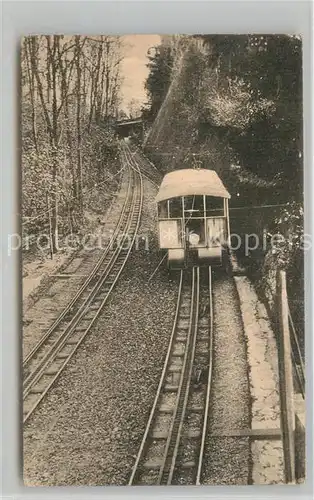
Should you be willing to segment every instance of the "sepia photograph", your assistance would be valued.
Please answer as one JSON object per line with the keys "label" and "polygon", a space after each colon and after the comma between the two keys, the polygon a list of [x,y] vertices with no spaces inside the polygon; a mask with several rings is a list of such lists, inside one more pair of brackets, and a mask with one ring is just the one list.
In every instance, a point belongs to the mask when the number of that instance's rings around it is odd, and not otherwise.
{"label": "sepia photograph", "polygon": [[60,35],[24,35],[20,48],[20,95],[21,232],[8,236],[8,255],[20,252],[22,275],[22,318],[20,375],[23,478],[24,486],[221,485],[299,484],[305,482],[305,381],[304,254],[311,249],[312,237],[304,232],[302,38],[294,34]]}

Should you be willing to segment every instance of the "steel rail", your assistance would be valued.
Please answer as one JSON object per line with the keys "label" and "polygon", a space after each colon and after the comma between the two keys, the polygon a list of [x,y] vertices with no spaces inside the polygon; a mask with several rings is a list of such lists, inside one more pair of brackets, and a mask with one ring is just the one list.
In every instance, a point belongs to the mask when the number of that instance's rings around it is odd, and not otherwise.
{"label": "steel rail", "polygon": [[159,188],[162,179],[162,175],[161,174],[153,164],[151,164],[154,168],[156,170],[157,174],[155,172],[155,174],[150,170],[147,167],[144,163],[144,159],[143,159],[138,151],[136,151],[132,153],[133,158],[137,157],[141,164],[141,169],[142,175],[144,175],[147,179],[148,180],[158,188]]}
{"label": "steel rail", "polygon": [[[182,399],[182,391],[186,377],[186,371],[188,364],[189,351],[190,343],[192,335],[193,319],[193,309],[195,293],[195,281],[194,277],[195,267],[192,271],[191,296],[191,300],[189,324],[187,335],[186,344],[182,368],[177,395],[176,402],[166,444],[163,463],[160,469],[158,479],[158,484],[164,484],[165,479],[168,485],[168,477],[167,474],[171,473],[167,471],[167,467],[172,467],[172,460],[173,454],[171,454],[171,448],[172,440],[175,439],[178,434],[178,429],[176,429],[178,422],[178,413],[180,410],[180,406]],[[171,460],[171,464],[169,464],[169,460]]]}
{"label": "steel rail", "polygon": [[[45,376],[45,372],[50,365],[57,359],[58,354],[66,344],[73,331],[79,324],[80,320],[84,321],[84,317],[89,310],[89,307],[85,307],[84,311],[80,311],[80,314],[71,331],[65,332],[63,336],[59,338],[47,355],[45,357],[37,371],[36,375],[32,380],[26,391],[24,391],[24,401],[33,387],[39,382],[42,376]],[[131,249],[131,245],[112,284],[107,292],[105,297],[91,321],[88,318],[89,324],[85,329],[85,333],[81,334],[79,340],[75,342],[76,346],[72,350],[71,355],[69,355],[59,369],[54,375],[50,382],[46,387],[44,391],[40,391],[40,396],[30,410],[24,420],[24,422],[28,419],[30,415],[34,410],[52,385],[71,358],[78,347],[89,331],[108,298],[123,268]],[[113,266],[121,252],[117,252],[113,264]],[[133,211],[129,220],[132,220]]]}
{"label": "steel rail", "polygon": [[[24,381],[23,385],[24,389],[23,396],[26,397],[34,384],[42,374],[46,365],[45,363],[50,360],[51,356],[69,336],[77,326],[79,322],[85,314],[92,302],[96,297],[108,277],[120,254],[118,246],[114,251],[108,264],[91,291],[79,309],[73,317],[70,322],[62,332],[35,368]],[[133,213],[130,212],[127,221],[128,225]]]}
{"label": "steel rail", "polygon": [[[187,379],[187,384],[181,422],[177,438],[177,454],[173,456],[173,461],[171,475],[168,479],[168,484],[173,484],[173,477],[176,472],[178,479],[178,472],[184,468],[184,456],[185,452],[190,453],[192,448],[194,457],[188,466],[190,473],[189,479],[193,484],[200,485],[207,432],[209,410],[210,405],[213,359],[213,308],[211,268],[209,266],[208,273],[208,292],[209,320],[206,327],[207,333],[206,337],[201,331],[205,328],[202,324],[197,303],[196,305],[194,333],[193,344],[191,352],[190,367]],[[189,429],[189,422],[185,418],[187,408],[189,399],[193,401],[195,386],[191,386],[193,364],[197,368],[199,357],[204,358],[205,355],[208,371],[205,393],[202,390],[202,402],[200,407],[196,411],[192,404],[190,408],[189,416],[196,412],[201,414],[201,422],[197,424],[198,431],[194,434],[190,435],[188,430],[186,435],[182,432],[184,422]],[[207,353],[204,352],[204,348],[198,351],[198,346],[200,347],[205,340],[207,347]],[[180,447],[181,458],[179,454],[179,447]],[[198,422],[198,418],[194,423]]]}
{"label": "steel rail", "polygon": [[175,339],[178,317],[180,307],[182,298],[182,287],[184,274],[182,269],[180,272],[180,278],[178,291],[177,302],[175,312],[173,325],[168,347],[159,383],[154,401],[141,443],[131,475],[129,482],[129,486],[130,485],[134,484],[140,463],[143,457],[145,449],[147,443],[147,439],[152,426],[156,411],[165,381],[168,366]]}
{"label": "steel rail", "polygon": [[[190,473],[191,481],[195,484],[201,484],[202,465],[204,454],[210,407],[211,388],[213,364],[213,308],[211,267],[208,271],[208,287],[206,296],[209,310],[209,317],[202,321],[200,314],[200,271],[199,267],[193,267],[189,289],[183,290],[183,281],[185,277],[185,272],[181,271],[177,302],[172,330],[162,372],[154,401],[128,484],[146,484],[146,477],[150,484],[175,484],[179,471],[187,467],[183,458],[187,450],[191,450],[191,444],[195,458],[188,466]],[[201,395],[202,402],[199,406],[192,403],[189,409],[189,401],[193,401],[195,386],[192,386],[193,372],[204,355],[208,364],[208,372],[206,384],[201,390]],[[182,356],[182,361],[179,365],[177,387],[170,388],[168,378],[176,365],[175,358],[179,354],[174,354],[176,344],[181,345],[184,341],[184,352]],[[197,426],[199,430],[194,435],[185,430],[188,412],[198,416],[201,412],[201,419]],[[175,401],[167,408],[168,403],[163,403],[164,397],[169,389],[175,396]],[[171,422],[166,424],[167,420],[163,420],[165,412],[171,415]],[[164,443],[155,448],[156,439]],[[179,317],[184,321],[188,317],[188,324],[180,323]],[[201,346],[206,342],[206,352]],[[156,470],[156,475],[152,477],[153,470]]]}
{"label": "steel rail", "polygon": [[[91,301],[98,292],[100,287],[110,273],[115,261],[114,260],[116,253],[115,249],[111,255],[109,253],[111,249],[111,247],[105,254],[105,260],[102,260],[101,264],[104,263],[109,254],[109,260],[98,278],[97,282],[95,283],[85,299],[82,304],[78,304],[78,308],[72,318],[58,335],[50,349],[48,349],[48,354],[50,354],[59,341],[66,332],[71,332],[76,325],[81,313]],[[28,359],[27,367],[37,357],[41,349],[44,349],[48,347],[51,340],[61,323],[64,317],[64,312],[59,317],[63,318],[58,322],[54,328],[51,327],[48,331],[35,347],[32,352],[32,357]],[[38,372],[42,362],[46,359],[47,354],[42,357],[32,371],[24,378],[23,387],[28,387]],[[93,278],[101,267],[97,265],[97,269],[94,268],[91,273]],[[82,298],[82,295],[88,286],[91,280],[87,280],[88,284],[80,294],[78,298]],[[118,230],[115,237],[117,238],[119,232]],[[124,208],[129,208],[129,203]],[[130,201],[130,207],[132,202],[132,197]],[[118,229],[121,230],[121,224]],[[67,306],[66,308],[67,312],[69,311]],[[125,211],[122,218],[125,216]]]}
{"label": "steel rail", "polygon": [[159,188],[159,184],[151,178],[150,178],[148,173],[146,172],[145,174],[145,170],[141,167],[142,175],[150,182],[155,186],[158,188]]}
{"label": "steel rail", "polygon": [[179,419],[178,426],[175,439],[176,439],[175,446],[172,455],[171,465],[167,481],[167,485],[171,485],[176,465],[177,457],[182,434],[183,425],[185,418],[187,405],[190,392],[190,388],[196,345],[198,326],[199,304],[199,267],[196,268],[193,268],[192,280],[193,280],[192,288],[191,320],[190,329],[190,338],[192,341],[191,351],[188,352],[187,361],[187,370],[182,372],[182,382],[183,390],[181,408],[180,408],[178,400],[178,406],[177,411],[179,410],[181,414],[175,416],[176,419]]}
{"label": "steel rail", "polygon": [[[180,370],[178,386],[175,393],[175,401],[173,410],[171,410],[172,417],[170,426],[166,434],[165,448],[156,481],[159,484],[167,482],[174,452],[178,432],[181,419],[182,405],[186,391],[186,379],[191,375],[190,368],[190,344],[194,334],[195,312],[195,308],[196,298],[198,304],[198,291],[199,283],[195,277],[199,275],[197,270],[193,267],[191,280],[183,292],[183,282],[186,276],[181,270],[177,301],[172,330],[160,380],[154,401],[146,427],[139,451],[137,455],[136,459],[128,485],[137,484],[140,479],[142,465],[153,441],[153,435],[156,419],[162,414],[161,403],[167,378],[171,372],[171,366],[177,354],[174,353],[176,344],[182,342],[181,337],[182,336],[181,329],[184,328],[186,335],[184,338],[184,351],[182,364]],[[186,326],[180,325],[179,318],[186,318],[186,314],[182,313],[188,306],[188,323]],[[184,303],[184,299],[189,301]]]}
{"label": "steel rail", "polygon": [[58,317],[40,340],[27,355],[23,361],[23,368],[26,368],[29,362],[33,359],[40,349],[56,330],[62,321],[74,306],[85,291],[90,283],[97,273],[100,268],[107,258],[109,253],[112,248],[112,244],[121,228],[126,211],[131,201],[130,197],[131,191],[131,172],[129,172],[129,179],[127,192],[122,209],[120,213],[116,228],[104,252],[92,270],[90,274],[78,291],[68,304],[66,306]]}
{"label": "steel rail", "polygon": [[210,317],[209,322],[209,366],[207,384],[206,398],[205,403],[205,408],[203,420],[203,424],[201,441],[198,461],[198,465],[196,479],[196,485],[201,485],[201,479],[203,459],[205,447],[209,413],[210,402],[212,381],[213,365],[213,324],[213,305],[212,282],[212,272],[211,267],[209,267],[208,274],[208,281],[209,303],[209,313]]}
{"label": "steel rail", "polygon": [[[40,396],[32,406],[24,418],[25,423],[46,394],[60,374],[64,368],[68,363],[86,336],[103,308],[123,269],[126,263],[135,240],[139,225],[141,216],[143,200],[143,186],[141,173],[137,165],[132,165],[125,154],[126,159],[132,170],[138,174],[139,183],[135,183],[133,191],[132,202],[132,209],[128,218],[127,227],[128,231],[134,221],[133,216],[135,216],[135,226],[133,230],[133,236],[130,244],[127,250],[123,249],[117,247],[117,252],[115,252],[115,258],[111,268],[112,269],[117,261],[119,256],[123,251],[126,252],[119,269],[116,274],[115,278],[91,321],[88,317],[89,325],[83,331],[78,340],[74,342],[74,347],[59,368],[43,391],[40,391]],[[50,355],[45,357],[45,361],[35,377],[33,379],[27,391],[24,391],[24,400],[31,391],[31,388],[39,381],[42,376],[45,376],[45,371],[50,364],[57,359],[57,355],[65,345],[72,331],[68,332],[58,340],[51,350]],[[76,327],[80,320],[84,319],[84,315],[89,312],[89,307],[85,307],[80,313],[78,320],[74,327]],[[135,192],[138,187],[138,193]],[[93,298],[97,297],[97,293]]]}

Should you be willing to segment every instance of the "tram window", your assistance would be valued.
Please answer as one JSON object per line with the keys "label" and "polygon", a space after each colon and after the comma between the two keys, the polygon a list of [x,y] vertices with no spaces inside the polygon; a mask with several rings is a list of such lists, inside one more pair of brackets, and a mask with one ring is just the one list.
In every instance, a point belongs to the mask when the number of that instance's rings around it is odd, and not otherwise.
{"label": "tram window", "polygon": [[158,205],[158,217],[162,219],[163,218],[168,218],[168,212],[167,205],[167,201],[161,201]]}
{"label": "tram window", "polygon": [[169,200],[169,214],[170,218],[181,218],[182,216],[182,209],[181,198],[173,198]]}
{"label": "tram window", "polygon": [[224,216],[224,202],[223,198],[217,197],[206,196],[206,217]]}
{"label": "tram window", "polygon": [[197,218],[203,218],[204,216],[204,200],[203,195],[199,196],[195,195],[193,196],[185,196],[184,199],[184,205],[185,217],[190,216],[188,217]]}

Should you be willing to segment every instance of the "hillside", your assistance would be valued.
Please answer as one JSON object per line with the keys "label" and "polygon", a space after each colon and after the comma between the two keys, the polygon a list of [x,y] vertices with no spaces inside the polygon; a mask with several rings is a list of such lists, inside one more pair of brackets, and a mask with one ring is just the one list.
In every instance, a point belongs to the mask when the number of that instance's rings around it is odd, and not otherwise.
{"label": "hillside", "polygon": [[[299,188],[292,191],[295,197],[302,198],[302,101],[301,69],[299,57],[301,48],[299,39],[291,37],[262,37],[237,36],[174,37],[173,43],[167,38],[150,63],[151,75],[146,83],[154,109],[154,100],[162,87],[165,94],[145,143],[146,151],[163,171],[194,166],[214,169],[229,182],[231,191],[238,177],[240,189],[246,176],[245,184],[260,188],[261,192],[268,187],[272,189],[274,198],[286,201],[291,189],[291,181],[297,181]],[[289,59],[290,68],[278,64],[280,60],[274,60],[274,56]],[[162,65],[162,57],[167,57],[168,75]],[[237,165],[239,169],[231,171],[231,164]],[[275,187],[282,186],[286,183],[284,191]],[[167,86],[166,93],[162,82],[162,78]],[[265,193],[268,200],[272,197]]]}
{"label": "hillside", "polygon": [[146,82],[149,98],[148,105],[142,116],[149,117],[151,126],[144,145],[147,154],[163,173],[175,169],[197,167],[213,169],[219,173],[231,194],[231,230],[241,236],[255,233],[260,239],[263,231],[273,235],[278,233],[284,237],[282,242],[253,252],[244,250],[249,271],[258,284],[263,288],[274,285],[273,270],[281,267],[288,271],[291,302],[302,328],[303,267],[304,251],[303,218],[302,93],[302,45],[299,37],[284,35],[240,35],[236,36],[218,35],[165,37],[149,61],[150,74]]}

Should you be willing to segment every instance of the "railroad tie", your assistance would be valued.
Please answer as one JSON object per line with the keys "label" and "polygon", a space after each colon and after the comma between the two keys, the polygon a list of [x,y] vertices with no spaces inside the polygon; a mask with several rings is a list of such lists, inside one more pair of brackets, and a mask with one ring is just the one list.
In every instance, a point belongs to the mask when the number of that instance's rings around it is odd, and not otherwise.
{"label": "railroad tie", "polygon": [[165,413],[172,414],[173,412],[173,407],[166,405],[168,404],[164,404],[160,406],[159,411],[161,413]]}
{"label": "railroad tie", "polygon": [[166,384],[164,387],[164,391],[167,392],[177,392],[179,388],[179,386],[177,385]]}
{"label": "railroad tie", "polygon": [[[154,430],[151,435],[152,439],[157,440],[162,440],[167,439],[169,434],[168,431],[164,431]],[[201,437],[201,433],[200,430],[191,430],[187,432],[186,437],[190,439],[197,439]]]}
{"label": "railroad tie", "polygon": [[187,338],[186,336],[177,336],[176,341],[181,342],[186,342]]}
{"label": "railroad tie", "polygon": [[31,394],[42,394],[44,392],[45,388],[44,386],[39,386],[38,388],[34,387],[28,392]]}
{"label": "railroad tie", "polygon": [[197,352],[198,355],[203,356],[208,356],[208,350],[201,349],[200,348]]}
{"label": "railroad tie", "polygon": [[56,359],[64,359],[68,358],[69,354],[67,354],[60,352],[62,353],[59,353],[56,355]]}
{"label": "railroad tie", "polygon": [[182,357],[184,354],[184,349],[175,349],[172,355],[174,357]]}
{"label": "railroad tie", "polygon": [[50,367],[50,368],[45,370],[44,375],[48,375],[53,376],[57,374],[58,372],[58,368],[54,367]]}
{"label": "railroad tie", "polygon": [[168,368],[169,373],[181,373],[182,369],[182,366],[180,365],[173,365]]}
{"label": "railroad tie", "polygon": [[187,437],[191,439],[197,439],[201,437],[201,431],[199,430],[189,430],[187,433]]}
{"label": "railroad tie", "polygon": [[[78,332],[82,332],[86,331],[86,330],[88,326],[89,325],[83,326],[85,325],[79,325],[75,327],[75,330]],[[71,342],[69,341],[66,342],[69,344],[71,344]],[[82,320],[85,321],[87,321],[87,319]]]}
{"label": "railroad tie", "polygon": [[[159,459],[155,458],[157,459],[152,459],[145,462],[144,463],[143,465],[145,469],[154,470],[159,470],[163,464],[163,459]],[[196,465],[195,461],[191,460],[192,461],[186,461],[181,464],[181,468],[186,469],[194,468],[197,466]]]}
{"label": "railroad tie", "polygon": [[[75,338],[73,339],[68,339],[66,342],[67,345],[76,345],[79,341],[81,339],[77,338],[75,340]],[[86,328],[83,328],[83,330],[86,330]]]}
{"label": "railroad tie", "polygon": [[143,463],[144,468],[151,470],[159,470],[161,467],[163,463],[163,459],[159,459],[155,458],[147,461]]}
{"label": "railroad tie", "polygon": [[189,314],[183,313],[180,314],[180,319],[183,320],[189,320],[190,318],[190,312]]}
{"label": "railroad tie", "polygon": [[180,467],[184,469],[195,469],[196,465],[196,462],[193,460],[189,460],[191,461],[182,462],[184,463],[180,464]]}
{"label": "railroad tie", "polygon": [[197,413],[201,413],[201,415],[204,411],[204,407],[202,406],[197,406],[193,407],[188,407],[187,410],[189,412]]}
{"label": "railroad tie", "polygon": [[166,431],[160,431],[154,430],[151,435],[152,439],[157,440],[163,440],[168,438],[168,432]]}

